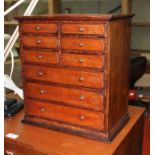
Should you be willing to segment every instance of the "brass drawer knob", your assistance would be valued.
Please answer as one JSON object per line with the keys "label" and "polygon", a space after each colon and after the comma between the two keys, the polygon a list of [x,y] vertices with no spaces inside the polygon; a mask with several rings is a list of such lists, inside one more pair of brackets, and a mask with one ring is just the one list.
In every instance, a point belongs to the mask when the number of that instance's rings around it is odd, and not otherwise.
{"label": "brass drawer knob", "polygon": [[41,112],[45,112],[45,109],[43,108],[40,109]]}
{"label": "brass drawer knob", "polygon": [[85,96],[80,96],[80,100],[83,101],[85,98]]}
{"label": "brass drawer knob", "polygon": [[84,28],[82,27],[80,27],[79,31],[82,32],[84,32]]}
{"label": "brass drawer knob", "polygon": [[84,62],[84,59],[80,58],[82,59],[79,59],[79,62],[82,63]]}
{"label": "brass drawer knob", "polygon": [[79,46],[82,47],[85,45],[82,43],[80,43]]}
{"label": "brass drawer knob", "polygon": [[6,155],[14,155],[14,153],[10,151],[6,151]]}
{"label": "brass drawer knob", "polygon": [[41,42],[41,40],[37,40],[37,44],[40,44]]}
{"label": "brass drawer knob", "polygon": [[39,59],[42,59],[43,57],[44,56],[40,55],[36,57]]}
{"label": "brass drawer knob", "polygon": [[84,81],[84,77],[80,77],[79,80],[79,81],[83,82]]}
{"label": "brass drawer knob", "polygon": [[83,116],[82,114],[80,117],[81,120],[84,120],[85,118],[84,114]]}
{"label": "brass drawer knob", "polygon": [[45,73],[41,72],[38,72],[37,75],[39,76],[41,76]]}
{"label": "brass drawer knob", "polygon": [[42,94],[45,94],[46,91],[44,90],[40,90],[41,95]]}
{"label": "brass drawer knob", "polygon": [[39,31],[40,30],[40,26],[36,26],[36,30]]}

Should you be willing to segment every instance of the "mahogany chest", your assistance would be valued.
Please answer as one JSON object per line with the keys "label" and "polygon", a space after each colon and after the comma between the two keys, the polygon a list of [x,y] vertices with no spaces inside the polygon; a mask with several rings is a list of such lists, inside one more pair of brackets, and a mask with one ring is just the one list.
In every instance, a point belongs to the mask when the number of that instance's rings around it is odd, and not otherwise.
{"label": "mahogany chest", "polygon": [[56,130],[70,133],[98,140],[110,141],[125,124],[129,118],[128,111],[128,72],[129,62],[130,40],[130,25],[132,15],[56,15],[54,16],[39,16],[19,17],[15,18],[19,21],[20,29],[20,45],[22,68],[22,75],[24,91],[25,116],[23,122],[40,126]]}

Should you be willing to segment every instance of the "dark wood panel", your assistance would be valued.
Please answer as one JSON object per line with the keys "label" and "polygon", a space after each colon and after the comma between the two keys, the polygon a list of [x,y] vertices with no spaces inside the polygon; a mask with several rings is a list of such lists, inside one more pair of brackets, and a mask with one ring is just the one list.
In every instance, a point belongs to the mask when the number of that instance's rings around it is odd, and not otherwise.
{"label": "dark wood panel", "polygon": [[32,65],[25,65],[24,68],[24,74],[26,78],[27,79],[31,79],[45,81],[53,82],[58,83],[67,84],[71,85],[87,87],[94,88],[103,88],[104,84],[104,82],[103,73],[99,72],[101,73],[88,72],[77,70],[73,70],[58,68],[51,67],[47,67]]}
{"label": "dark wood panel", "polygon": [[[67,123],[80,126],[103,130],[104,128],[104,117],[102,113],[85,110],[73,108],[69,107],[47,103],[45,103],[33,100],[27,99],[25,99],[26,107],[26,114],[40,117],[47,119],[55,120],[55,121]],[[52,104],[52,106],[50,105]]]}
{"label": "dark wood panel", "polygon": [[128,91],[129,79],[128,81],[129,75],[129,67],[130,39],[130,19],[126,19],[124,20],[120,20],[114,21],[110,24],[109,31],[110,34],[109,39],[110,43],[109,59],[110,63],[110,67],[108,72],[110,73],[108,78],[109,82],[109,122],[109,128],[112,128],[116,122],[118,122],[122,116],[126,114],[128,110]]}
{"label": "dark wood panel", "polygon": [[[45,85],[35,83],[27,82],[25,84],[25,97],[30,97],[34,99],[36,98],[44,100],[56,101],[57,102],[60,104],[70,105],[72,106],[85,108],[94,110],[103,111],[103,98],[102,94],[96,93],[97,92],[92,92],[80,90],[70,88],[66,88],[62,87]],[[64,103],[61,103],[62,102]]]}

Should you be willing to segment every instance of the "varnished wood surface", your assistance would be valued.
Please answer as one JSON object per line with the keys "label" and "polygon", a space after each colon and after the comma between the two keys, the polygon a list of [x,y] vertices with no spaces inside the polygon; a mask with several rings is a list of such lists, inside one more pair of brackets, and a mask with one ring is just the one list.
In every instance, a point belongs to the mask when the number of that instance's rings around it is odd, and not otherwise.
{"label": "varnished wood surface", "polygon": [[104,117],[103,113],[99,112],[90,111],[88,110],[78,109],[71,107],[67,107],[62,105],[58,105],[54,104],[51,106],[52,103],[41,102],[39,101],[28,99],[25,100],[26,108],[26,115],[30,115],[35,116],[42,118],[43,118],[58,122],[63,123],[74,125],[76,126],[87,127],[91,129],[96,129],[103,130],[104,128]]}
{"label": "varnished wood surface", "polygon": [[64,20],[62,21],[67,20],[73,20],[77,21],[84,20],[88,21],[95,20],[101,21],[103,20],[107,21],[105,20],[114,20],[122,18],[128,18],[133,16],[133,14],[110,14],[106,15],[108,14],[103,15],[99,14],[72,14],[69,15],[65,14],[57,14],[59,15],[49,16],[36,16],[38,17],[34,16],[20,16],[16,17],[16,19],[21,20]]}
{"label": "varnished wood surface", "polygon": [[[31,16],[27,18],[23,17],[23,21],[19,16],[20,26],[20,41],[21,47],[22,69],[23,82],[25,102],[29,105],[28,98],[33,100],[35,106],[31,108],[27,108],[26,114],[32,113],[33,117],[25,116],[24,122],[51,128],[72,133],[91,138],[110,141],[129,119],[127,106],[128,104],[128,65],[130,38],[130,22],[132,15],[106,15],[102,16],[92,15],[57,15],[50,17],[42,17],[40,18]],[[92,110],[93,118],[97,117],[93,113],[101,112],[104,117],[99,126],[98,119],[86,118],[87,118],[87,110]],[[66,116],[66,109],[75,111],[72,115],[69,115],[66,120],[62,120],[62,115]],[[50,110],[44,113],[39,113],[39,109],[37,109],[41,104],[45,109],[49,108]],[[95,128],[100,130],[100,133],[90,129]],[[83,122],[89,130],[82,127]],[[55,109],[54,114],[49,112],[52,111],[52,107]],[[79,90],[71,92],[70,88]],[[94,126],[89,124],[94,120]],[[37,84],[28,84],[28,82],[33,82]],[[81,112],[81,119],[77,120]],[[85,111],[85,115],[83,115],[83,111]],[[30,52],[29,55],[24,55]],[[52,120],[57,120],[57,123]],[[74,118],[77,122],[77,125],[74,120]],[[81,101],[78,102],[79,97]],[[70,97],[71,94],[74,96]],[[59,99],[60,92],[61,94]]]}
{"label": "varnished wood surface", "polygon": [[38,23],[37,25],[34,23],[23,23],[22,25],[22,29],[23,33],[56,33],[58,29],[56,24],[52,24],[52,22],[50,25],[45,23]]}
{"label": "varnished wood surface", "polygon": [[129,109],[130,119],[126,126],[124,127],[110,144],[105,143],[92,140],[85,138],[80,137],[62,133],[47,129],[20,123],[23,118],[23,111],[19,112],[15,117],[11,118],[5,118],[5,135],[9,133],[14,133],[20,136],[16,140],[12,140],[6,137],[5,138],[5,151],[8,150],[8,151],[17,152],[16,155],[28,155],[26,154],[33,155],[71,155],[141,155],[141,150],[143,127],[143,117],[144,109],[142,108],[134,107],[130,106]]}
{"label": "varnished wood surface", "polygon": [[45,52],[37,50],[23,50],[21,51],[22,53],[23,61],[26,62],[41,64],[58,64],[59,60],[59,56],[57,52]]}
{"label": "varnished wood surface", "polygon": [[[54,101],[58,104],[65,105],[67,105],[75,107],[79,107],[89,109],[98,111],[102,111],[104,110],[103,105],[104,103],[102,93],[87,91],[70,88],[65,88],[61,86],[50,86],[46,84],[40,84],[32,82],[26,82],[25,85],[25,89],[30,91],[26,91],[25,93],[25,97],[27,98],[38,99],[46,101]],[[59,93],[59,97],[58,95]]]}
{"label": "varnished wood surface", "polygon": [[85,24],[75,23],[77,24],[73,23],[75,24],[71,23],[67,23],[69,24],[63,24],[61,30],[62,33],[67,34],[82,34],[97,35],[104,35],[105,31],[106,33],[105,29],[105,26],[102,24]]}
{"label": "varnished wood surface", "polygon": [[102,73],[87,72],[83,71],[73,70],[58,68],[41,66],[31,65],[26,65],[24,66],[25,74],[25,78],[28,79],[32,79],[36,80],[52,82],[65,84],[79,86],[87,87],[92,88],[103,88],[104,84],[104,77]]}

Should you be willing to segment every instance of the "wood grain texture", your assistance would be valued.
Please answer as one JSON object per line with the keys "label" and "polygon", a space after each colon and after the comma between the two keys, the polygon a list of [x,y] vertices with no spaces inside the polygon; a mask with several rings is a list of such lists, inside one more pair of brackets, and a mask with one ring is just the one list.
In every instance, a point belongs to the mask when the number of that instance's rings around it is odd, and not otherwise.
{"label": "wood grain texture", "polygon": [[66,84],[71,85],[87,87],[92,88],[103,88],[104,84],[104,77],[102,73],[86,72],[85,71],[73,70],[58,68],[41,66],[31,65],[25,65],[25,78],[28,79],[38,80],[42,81],[46,81],[50,82]]}
{"label": "wood grain texture", "polygon": [[[36,107],[45,106],[52,110],[52,106],[58,113],[63,112],[60,118],[54,113],[47,112],[43,116],[40,116],[39,109],[28,108],[27,112],[31,111],[33,116],[25,114],[24,122],[74,134],[79,135],[93,139],[111,141],[114,136],[120,131],[129,119],[128,110],[128,79],[130,40],[130,23],[132,15],[106,15],[102,16],[92,15],[58,15],[50,17],[42,17],[38,16],[32,17],[18,17],[20,24],[20,39],[22,55],[22,71],[25,101],[31,99],[32,105],[36,102]],[[89,124],[86,129],[82,126],[75,116],[76,112],[80,114],[80,112],[85,111],[86,115],[89,110],[93,113],[99,112],[104,115],[104,120],[100,121],[93,119],[94,127],[92,130],[92,117],[84,122]],[[33,23],[32,30],[40,24],[45,24],[45,28],[48,25],[56,24],[57,28],[52,30],[47,29],[48,32],[39,33],[33,32],[29,32],[23,33],[22,24],[31,24]],[[73,113],[74,120],[64,112],[64,109],[75,109]],[[95,122],[96,124],[96,129],[103,129],[105,130],[95,131]],[[65,114],[68,117],[61,123],[62,119],[66,117]],[[30,55],[23,55],[27,52],[30,52]],[[51,34],[57,30],[58,30],[55,34]],[[55,107],[65,107],[56,109]],[[51,121],[56,119],[57,122]],[[41,55],[41,59],[37,58]],[[98,117],[93,115],[93,118]],[[26,104],[30,104],[27,101]]]}
{"label": "wood grain texture", "polygon": [[38,24],[32,23],[23,23],[22,26],[22,32],[25,33],[38,33],[36,34],[43,33],[56,33],[58,29],[57,25],[56,24],[52,24],[52,22],[49,26],[49,24],[41,23],[36,23]]}
{"label": "wood grain texture", "polygon": [[109,31],[110,35],[110,50],[109,55],[110,67],[109,72],[111,73],[109,79],[109,116],[108,123],[109,129],[113,127],[116,122],[118,122],[121,117],[127,113],[128,109],[128,86],[129,80],[128,82],[129,74],[129,64],[130,44],[130,22],[129,18],[124,20],[120,20],[112,22],[110,25]]}
{"label": "wood grain texture", "polygon": [[84,67],[93,68],[103,68],[104,64],[104,56],[89,55],[79,54],[67,54],[63,53],[62,56],[62,64],[66,66]]}
{"label": "wood grain texture", "polygon": [[44,48],[50,48],[54,49],[58,48],[58,41],[57,37],[45,36],[47,37],[39,36],[31,36],[23,35],[21,39],[22,39],[22,42],[23,46],[28,47]]}
{"label": "wood grain texture", "polygon": [[63,34],[82,34],[97,35],[103,35],[107,32],[105,32],[105,28],[103,24],[85,24],[75,23],[77,24],[69,23],[68,24],[66,23],[64,24],[62,24],[61,31]]}
{"label": "wood grain texture", "polygon": [[[65,123],[77,126],[87,127],[92,129],[96,129],[103,130],[104,128],[104,116],[103,114],[99,112],[95,112],[91,111],[78,109],[55,104],[49,103],[42,102],[28,99],[25,100],[26,108],[26,115],[32,115],[43,118],[60,122],[61,123]],[[52,106],[50,105],[52,104]]]}
{"label": "wood grain texture", "polygon": [[[14,117],[10,118],[5,118],[4,127],[5,136],[4,140],[5,146],[5,152],[8,151],[12,152],[17,155],[28,155],[26,154],[33,155],[70,155],[74,154],[75,155],[101,155],[99,154],[106,155],[141,155],[142,139],[143,125],[143,115],[145,109],[141,108],[129,106],[129,113],[131,118],[125,127],[120,131],[116,137],[110,144],[108,143],[91,140],[90,139],[63,133],[34,126],[21,123],[24,115],[24,111],[19,112]],[[11,132],[20,135],[17,139],[13,140],[6,137],[6,133],[7,134]]]}
{"label": "wood grain texture", "polygon": [[67,50],[80,50],[89,51],[91,54],[91,51],[97,51],[98,53],[102,53],[104,50],[104,40],[102,39],[90,39],[82,38],[78,37],[80,38],[63,37],[62,38],[61,43],[62,49]]}
{"label": "wood grain texture", "polygon": [[52,86],[35,83],[30,82],[26,82],[25,87],[26,90],[30,90],[25,92],[25,96],[26,98],[28,97],[30,98],[43,100],[50,101],[54,101],[58,103],[56,104],[68,105],[76,107],[79,107],[93,110],[102,111],[103,111],[103,97],[101,93],[94,92],[81,90],[70,88],[66,88],[58,86]]}
{"label": "wood grain texture", "polygon": [[21,51],[22,53],[23,62],[28,62],[40,64],[58,64],[59,62],[59,56],[58,52],[48,52],[36,50],[23,50]]}

